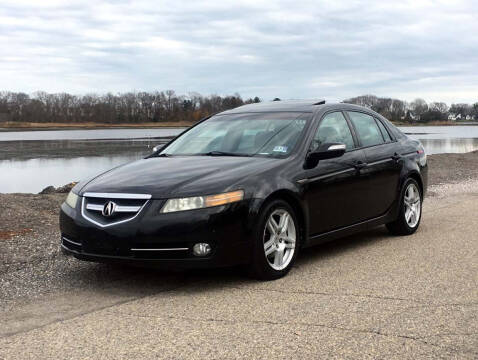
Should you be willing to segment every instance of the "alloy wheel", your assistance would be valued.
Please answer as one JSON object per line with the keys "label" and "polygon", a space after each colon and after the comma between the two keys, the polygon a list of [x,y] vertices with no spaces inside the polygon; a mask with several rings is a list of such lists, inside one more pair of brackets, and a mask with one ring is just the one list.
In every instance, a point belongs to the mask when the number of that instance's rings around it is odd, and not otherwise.
{"label": "alloy wheel", "polygon": [[416,227],[420,219],[421,211],[421,200],[420,193],[417,187],[414,183],[410,183],[407,187],[405,192],[404,201],[405,210],[404,214],[406,223],[407,222],[408,226],[412,228]]}
{"label": "alloy wheel", "polygon": [[296,243],[296,229],[294,221],[292,217],[286,209],[275,209],[270,215],[266,223],[263,236],[264,252],[267,261],[271,268],[279,271],[285,269],[290,263],[294,255]]}

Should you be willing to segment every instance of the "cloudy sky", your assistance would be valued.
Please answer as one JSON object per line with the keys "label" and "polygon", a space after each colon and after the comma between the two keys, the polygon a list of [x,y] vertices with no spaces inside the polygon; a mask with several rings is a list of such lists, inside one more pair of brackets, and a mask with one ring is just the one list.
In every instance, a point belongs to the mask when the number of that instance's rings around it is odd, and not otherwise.
{"label": "cloudy sky", "polygon": [[194,91],[204,94],[230,94],[238,92],[244,97],[258,96],[266,100],[274,98],[323,98],[337,100],[368,93],[411,100],[421,96],[428,101],[463,102],[478,102],[478,8],[475,1],[388,1],[382,0],[360,1],[264,1],[260,0],[210,1],[85,0],[77,1],[33,0],[1,0],[0,8],[0,90],[21,91],[29,93],[39,90],[74,93],[140,91],[175,89],[179,95]]}

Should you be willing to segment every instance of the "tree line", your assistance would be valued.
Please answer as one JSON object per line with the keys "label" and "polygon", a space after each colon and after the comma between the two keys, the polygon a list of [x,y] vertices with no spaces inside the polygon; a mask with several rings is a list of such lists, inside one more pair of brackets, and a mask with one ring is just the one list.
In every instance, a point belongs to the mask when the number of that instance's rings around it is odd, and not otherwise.
{"label": "tree line", "polygon": [[398,99],[388,98],[381,98],[374,95],[364,95],[351,98],[343,102],[364,106],[373,110],[379,113],[390,120],[400,122],[426,122],[435,121],[458,120],[478,120],[478,102],[471,105],[464,103],[451,104],[450,106],[443,102],[435,102],[427,103],[424,99],[418,98],[409,103]]}
{"label": "tree line", "polygon": [[[213,95],[206,96],[196,93],[191,93],[187,95],[177,95],[173,90],[148,92],[133,92],[99,95],[95,94],[79,95],[73,95],[65,93],[51,94],[44,92],[37,92],[32,95],[6,91],[0,92],[0,121],[51,123],[137,123],[162,122],[186,122],[193,123],[209,115],[246,104],[261,102],[260,98],[256,97],[243,100],[239,94],[225,96]],[[460,103],[449,106],[442,102],[434,102],[428,103],[424,100],[419,98],[409,103],[398,99],[378,97],[374,95],[364,95],[344,100],[345,103],[357,104],[374,110],[390,120],[400,122],[421,122],[455,120],[478,120],[478,102],[472,105]],[[275,97],[275,101],[281,100]]]}
{"label": "tree line", "polygon": [[167,91],[143,92],[133,92],[114,94],[109,93],[104,95],[91,94],[83,95],[73,95],[65,93],[51,94],[44,92],[37,92],[31,95],[5,91],[0,93],[0,121],[50,123],[83,123],[87,122],[100,123],[135,123],[158,122],[195,122],[209,115],[250,103],[261,102],[258,97],[243,100],[239,94],[224,96],[213,95],[205,96],[195,93],[187,95],[177,95],[172,89]]}

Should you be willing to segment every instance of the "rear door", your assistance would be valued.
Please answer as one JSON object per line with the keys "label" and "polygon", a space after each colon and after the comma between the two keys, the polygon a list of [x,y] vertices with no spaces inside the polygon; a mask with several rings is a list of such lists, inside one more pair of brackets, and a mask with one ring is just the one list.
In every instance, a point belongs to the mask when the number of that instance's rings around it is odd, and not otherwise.
{"label": "rear door", "polygon": [[354,224],[363,220],[364,208],[363,199],[367,185],[358,168],[365,163],[365,157],[363,151],[357,148],[357,144],[352,134],[350,126],[344,115],[341,111],[335,111],[324,115],[317,128],[309,150],[313,150],[324,143],[344,143],[347,149],[344,155],[338,158],[321,160],[315,168],[306,170],[306,179],[301,180],[306,184],[306,195],[309,208],[310,224],[310,234],[313,236]]}
{"label": "rear door", "polygon": [[366,204],[365,213],[367,219],[377,217],[386,213],[393,203],[397,196],[399,181],[399,177],[402,165],[401,157],[398,146],[391,135],[381,121],[369,114],[361,112],[349,111],[345,114],[347,114],[353,126],[366,159],[366,167],[362,169],[362,173],[367,179],[367,191],[368,195],[365,200]]}

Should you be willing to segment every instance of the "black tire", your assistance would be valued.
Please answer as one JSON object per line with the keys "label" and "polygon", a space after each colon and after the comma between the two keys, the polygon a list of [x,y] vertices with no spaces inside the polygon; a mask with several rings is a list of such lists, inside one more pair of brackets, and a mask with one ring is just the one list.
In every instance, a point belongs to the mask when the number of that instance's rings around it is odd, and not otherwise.
{"label": "black tire", "polygon": [[[263,209],[259,215],[259,218],[255,226],[253,233],[252,260],[248,267],[248,272],[251,277],[262,280],[274,280],[285,276],[293,266],[299,252],[301,240],[301,233],[294,209],[285,201],[280,199],[276,199],[268,203]],[[266,226],[271,214],[284,209],[290,216],[293,221],[295,228],[295,232],[296,238],[294,251],[288,264],[284,269],[278,270],[274,269],[266,257],[264,247],[264,237],[266,233]]]}
{"label": "black tire", "polygon": [[[422,212],[422,208],[423,198],[422,190],[417,181],[412,178],[408,178],[405,182],[402,188],[400,195],[400,207],[398,217],[395,221],[385,224],[389,232],[394,235],[410,235],[414,233],[418,228],[420,224]],[[420,197],[419,204],[419,212],[418,221],[415,226],[410,226],[406,219],[406,211],[405,198],[406,192],[408,188],[412,183],[418,191]]]}

